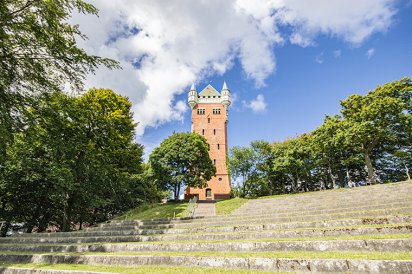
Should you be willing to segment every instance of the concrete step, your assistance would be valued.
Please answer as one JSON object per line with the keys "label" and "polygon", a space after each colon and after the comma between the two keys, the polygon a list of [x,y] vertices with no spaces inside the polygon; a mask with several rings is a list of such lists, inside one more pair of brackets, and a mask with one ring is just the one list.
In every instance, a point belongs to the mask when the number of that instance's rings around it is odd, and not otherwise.
{"label": "concrete step", "polygon": [[215,208],[215,204],[213,203],[198,203],[195,209],[194,213],[194,217],[214,216],[216,215]]}
{"label": "concrete step", "polygon": [[138,229],[122,230],[94,231],[55,233],[43,233],[23,234],[26,236],[18,238],[30,237],[31,238],[42,238],[65,237],[87,237],[104,236],[108,237],[115,236],[140,235],[167,234],[185,234],[219,232],[233,232],[252,231],[301,228],[326,228],[368,225],[379,224],[399,224],[412,223],[412,216],[381,216],[376,218],[362,218],[354,219],[336,220],[322,221],[302,222],[266,223],[262,220],[258,222],[250,224],[245,224],[237,223],[236,225],[230,224],[223,226],[211,226],[188,228],[153,229]]}
{"label": "concrete step", "polygon": [[343,259],[297,259],[250,257],[246,258],[242,257],[228,257],[223,255],[219,257],[202,256],[202,257],[191,256],[145,255],[138,256],[92,255],[69,255],[23,254],[0,254],[0,261],[17,262],[24,262],[58,264],[64,263],[98,265],[125,265],[129,266],[150,265],[168,265],[172,266],[205,267],[235,269],[259,270],[272,271],[295,272],[336,273],[409,273],[412,268],[412,260],[369,260],[355,259],[351,260]]}
{"label": "concrete step", "polygon": [[322,228],[312,228],[281,230],[271,230],[253,231],[237,232],[205,233],[157,235],[145,236],[136,235],[126,236],[116,236],[108,237],[104,236],[96,237],[74,237],[28,238],[13,237],[0,239],[0,243],[30,244],[39,243],[87,243],[110,242],[135,242],[188,241],[211,240],[241,240],[256,239],[279,238],[291,238],[310,237],[354,235],[379,234],[405,234],[412,233],[412,225],[399,225],[380,225],[376,227],[344,227]]}
{"label": "concrete step", "polygon": [[[224,221],[242,219],[263,216],[280,216],[303,215],[308,215],[332,213],[343,212],[375,210],[382,210],[396,208],[410,207],[412,204],[412,199],[403,202],[387,204],[368,204],[360,205],[356,207],[328,208],[323,207],[319,208],[307,209],[299,211],[275,211],[269,208],[260,212],[249,212],[246,214],[235,214],[222,216],[210,217],[205,216],[202,218],[199,217],[191,219],[187,218],[181,219],[169,219],[147,220],[136,220],[114,221],[99,224],[97,227],[116,227],[126,225],[152,226],[165,224],[167,225],[185,223],[201,223],[213,221],[224,220]],[[96,227],[92,227],[85,230],[94,230]]]}
{"label": "concrete step", "polygon": [[179,223],[151,225],[124,225],[108,226],[96,227],[86,230],[89,231],[101,231],[122,230],[145,229],[159,229],[182,228],[188,228],[210,226],[222,226],[234,224],[266,223],[271,222],[284,222],[307,221],[314,221],[340,219],[361,218],[361,217],[370,218],[386,215],[412,215],[412,207],[402,207],[404,208],[388,209],[380,209],[364,211],[352,211],[332,213],[316,214],[311,215],[307,214],[285,215],[281,216],[269,214],[265,214],[250,216],[246,218],[239,218],[217,219],[218,220],[211,219],[207,219],[193,223]]}
{"label": "concrete step", "polygon": [[0,245],[0,251],[25,253],[30,252],[40,253],[63,252],[165,252],[210,252],[214,251],[223,252],[247,252],[280,251],[284,252],[295,251],[311,251],[315,252],[328,251],[378,252],[408,252],[412,251],[412,238],[404,239],[376,239],[354,240],[300,241],[270,241],[225,242],[193,242],[189,243],[185,242],[177,243],[162,242],[156,243],[138,243],[116,244],[98,244],[76,245],[26,245],[4,246]]}
{"label": "concrete step", "polygon": [[79,274],[112,274],[112,272],[99,272],[83,271],[63,270],[36,269],[19,267],[20,268],[12,267],[0,267],[0,273],[5,274],[23,274],[21,273],[28,274]]}
{"label": "concrete step", "polygon": [[343,206],[339,207],[334,206],[326,206],[324,205],[316,207],[312,207],[308,206],[300,208],[296,207],[288,209],[289,208],[278,208],[267,206],[263,208],[249,208],[243,212],[238,211],[230,215],[233,218],[240,216],[250,216],[262,214],[263,211],[266,214],[280,215],[297,214],[319,214],[340,212],[349,211],[374,210],[395,208],[410,207],[412,204],[412,198],[404,201],[398,202],[393,202],[385,204],[380,203],[376,204],[365,203],[361,204]]}

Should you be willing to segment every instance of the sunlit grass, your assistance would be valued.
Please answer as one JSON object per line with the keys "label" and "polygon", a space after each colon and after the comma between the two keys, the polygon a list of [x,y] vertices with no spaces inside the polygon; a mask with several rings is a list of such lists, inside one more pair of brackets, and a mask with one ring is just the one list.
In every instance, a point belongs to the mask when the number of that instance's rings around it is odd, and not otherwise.
{"label": "sunlit grass", "polygon": [[148,219],[169,218],[178,217],[186,217],[186,210],[188,203],[184,202],[170,202],[163,204],[152,204],[144,205],[134,209],[130,210],[121,216],[114,219],[117,220],[128,220],[139,219],[143,220]]}
{"label": "sunlit grass", "polygon": [[46,270],[44,269],[53,270],[84,271],[99,272],[130,274],[141,273],[145,274],[158,273],[190,273],[196,274],[211,273],[234,274],[238,273],[242,274],[261,273],[266,273],[268,272],[252,270],[254,271],[242,270],[233,270],[217,268],[204,268],[198,267],[194,268],[190,267],[170,266],[103,266],[79,264],[45,264],[23,263],[12,263],[0,262],[0,267],[18,268],[35,269]]}
{"label": "sunlit grass", "polygon": [[225,215],[230,214],[243,205],[248,202],[248,199],[240,198],[241,197],[237,197],[232,199],[227,200],[219,201],[215,203],[215,207],[217,215]]}

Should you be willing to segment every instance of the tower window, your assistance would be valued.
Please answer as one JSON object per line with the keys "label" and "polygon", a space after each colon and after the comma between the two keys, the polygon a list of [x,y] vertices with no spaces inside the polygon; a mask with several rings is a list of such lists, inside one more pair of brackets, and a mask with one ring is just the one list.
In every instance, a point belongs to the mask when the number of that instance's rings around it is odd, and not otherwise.
{"label": "tower window", "polygon": [[215,108],[217,109],[213,109],[213,114],[220,114],[221,113],[220,108]]}
{"label": "tower window", "polygon": [[205,133],[205,130],[203,128],[202,130],[202,135],[206,134]]}
{"label": "tower window", "polygon": [[208,144],[208,149],[210,152],[210,144]]}
{"label": "tower window", "polygon": [[214,131],[214,135],[216,135],[216,129],[214,129],[213,133]]}
{"label": "tower window", "polygon": [[210,123],[210,118],[208,118],[208,123]]}
{"label": "tower window", "polygon": [[219,151],[220,147],[220,144],[217,144],[217,148]]}
{"label": "tower window", "polygon": [[219,177],[218,180],[221,181],[222,181],[222,177]]}
{"label": "tower window", "polygon": [[215,166],[216,164],[216,159],[213,160],[214,164]]}
{"label": "tower window", "polygon": [[205,109],[197,109],[197,114],[200,115],[205,115]]}

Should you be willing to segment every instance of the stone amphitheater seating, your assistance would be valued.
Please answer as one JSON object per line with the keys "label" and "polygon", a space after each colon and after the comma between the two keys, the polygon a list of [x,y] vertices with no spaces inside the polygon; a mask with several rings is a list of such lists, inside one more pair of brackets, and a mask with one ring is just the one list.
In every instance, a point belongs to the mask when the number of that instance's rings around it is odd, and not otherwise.
{"label": "stone amphitheater seating", "polygon": [[[289,195],[272,198],[250,200],[232,214],[225,216],[199,217],[191,219],[167,219],[112,221],[77,232],[38,234],[28,234],[0,239],[0,262],[38,263],[141,266],[148,265],[184,266],[194,268],[243,269],[252,271],[335,273],[412,273],[412,260],[385,258],[370,259],[367,254],[407,254],[412,252],[412,181],[399,183]],[[56,270],[39,272],[11,267],[2,267],[0,273],[62,273]],[[354,258],[345,254],[364,254],[365,257]]]}

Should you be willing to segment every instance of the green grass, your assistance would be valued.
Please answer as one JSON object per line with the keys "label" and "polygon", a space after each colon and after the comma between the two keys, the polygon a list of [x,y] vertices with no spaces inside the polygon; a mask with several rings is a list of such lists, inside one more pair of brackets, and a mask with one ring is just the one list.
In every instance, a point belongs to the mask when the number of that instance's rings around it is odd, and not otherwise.
{"label": "green grass", "polygon": [[130,210],[122,216],[115,218],[115,220],[130,220],[139,219],[143,220],[148,219],[169,218],[178,217],[186,217],[186,210],[188,203],[180,202],[171,202],[164,204],[154,204],[144,205],[140,207]]}
{"label": "green grass", "polygon": [[[273,233],[281,232],[298,231],[296,232],[309,230],[312,231],[324,231],[343,230],[347,230],[367,228],[394,228],[407,226],[411,226],[412,223],[408,222],[407,223],[385,224],[369,224],[348,226],[328,227],[314,227],[292,228],[281,228],[277,229],[257,230],[233,231],[197,232],[190,232],[187,234],[194,235],[217,235],[240,234],[246,234]],[[71,243],[49,243],[45,242],[41,243],[38,242],[34,243],[2,243],[0,240],[0,245],[44,245],[75,245]],[[180,238],[185,238],[184,234],[151,234],[147,235],[133,235],[139,237],[166,237],[183,236]],[[154,243],[158,242],[162,243],[168,241],[143,241],[135,243]],[[121,244],[130,243],[132,242],[106,242],[109,244]],[[128,237],[131,235],[126,235],[122,236],[107,236],[113,238],[121,238]],[[80,239],[85,238],[82,236],[73,236],[72,238]],[[26,237],[23,239],[37,239],[39,238]],[[78,243],[81,244],[93,244],[93,242],[86,242],[84,243]],[[181,240],[176,240],[173,242],[187,242],[183,240]],[[189,242],[193,242],[198,240],[186,240]],[[399,235],[412,235],[412,234],[396,234]],[[388,235],[389,238],[391,234],[381,234],[384,235]],[[339,236],[327,236],[334,238]],[[307,237],[313,239],[316,237]],[[379,234],[375,236],[380,237]],[[406,236],[407,239],[411,237]],[[100,244],[103,242],[97,242]],[[279,238],[282,239],[287,239],[285,238]]]}
{"label": "green grass", "polygon": [[[352,188],[338,188],[336,189],[329,189],[313,191],[305,192],[301,192],[286,194],[271,195],[258,197],[255,199],[279,198],[297,195],[302,195],[313,194],[321,192],[334,192],[345,191],[350,191]],[[370,185],[366,186],[362,186],[353,188],[353,189],[363,188],[368,187],[378,187],[390,184],[397,184],[408,183],[412,183],[412,180],[405,180],[407,181],[394,182],[390,182],[382,184]]]}
{"label": "green grass", "polygon": [[14,263],[0,262],[0,267],[24,268],[35,269],[65,270],[74,271],[82,271],[101,272],[118,273],[129,274],[140,273],[144,274],[159,273],[191,273],[196,274],[211,273],[234,274],[239,273],[243,274],[260,273],[268,273],[263,271],[233,270],[214,268],[201,268],[171,266],[133,266],[135,267],[127,266],[101,266],[78,264],[45,264],[23,263]]}
{"label": "green grass", "polygon": [[240,198],[241,197],[237,197],[232,199],[227,200],[219,201],[215,203],[215,208],[217,215],[225,215],[230,214],[237,209],[247,202],[248,202],[248,199]]}
{"label": "green grass", "polygon": [[309,237],[275,238],[244,239],[226,240],[193,240],[171,241],[130,242],[105,242],[83,243],[72,243],[68,244],[64,243],[38,243],[30,244],[14,243],[10,243],[0,244],[0,246],[34,246],[32,245],[41,246],[77,246],[86,245],[90,246],[95,245],[103,245],[107,244],[114,245],[128,245],[151,244],[162,244],[185,243],[211,243],[250,242],[284,242],[289,241],[293,242],[314,241],[331,241],[362,240],[374,240],[397,239],[408,239],[412,238],[412,234],[365,234],[361,235],[351,235],[335,236]]}
{"label": "green grass", "polygon": [[[287,252],[281,251],[253,252],[228,252],[207,251],[203,252],[63,252],[41,253],[36,254],[54,255],[90,256],[168,256],[205,257],[243,258],[288,258],[311,259],[356,259],[379,260],[412,260],[412,252],[361,252],[339,251],[323,251],[319,252],[311,251],[291,251]],[[35,254],[31,252],[26,252],[16,253],[6,252],[3,254]]]}

